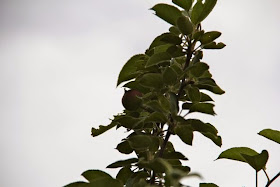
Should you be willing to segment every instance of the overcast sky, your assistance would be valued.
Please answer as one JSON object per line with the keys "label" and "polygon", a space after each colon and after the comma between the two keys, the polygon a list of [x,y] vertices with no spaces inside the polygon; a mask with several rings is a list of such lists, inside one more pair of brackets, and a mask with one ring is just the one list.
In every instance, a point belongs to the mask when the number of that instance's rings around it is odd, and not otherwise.
{"label": "overcast sky", "polygon": [[[144,52],[155,37],[168,30],[169,25],[158,18],[148,9],[158,2],[172,2],[155,0],[121,0],[115,1],[77,0],[0,0],[0,144],[1,148],[0,165],[0,186],[7,187],[59,187],[74,181],[81,180],[80,174],[87,169],[103,169],[114,161],[131,157],[119,153],[114,149],[119,141],[127,135],[121,130],[112,130],[99,137],[91,138],[91,127],[96,127],[101,124],[107,125],[112,116],[122,111],[121,99],[123,92],[123,88],[115,88],[118,74],[124,63],[135,54]],[[266,128],[279,129],[280,96],[280,60],[279,45],[280,21],[280,0],[245,0],[219,0],[214,10],[202,25],[206,31],[217,30],[223,33],[219,40],[228,45],[223,50],[205,52],[204,56],[216,81],[227,92],[222,96],[212,96],[216,101],[216,109],[217,116],[195,115],[216,126],[223,139],[223,147],[219,148],[199,134],[195,134],[193,147],[185,145],[177,138],[172,138],[176,143],[175,147],[186,155],[191,160],[186,162],[194,171],[202,174],[205,182],[213,182],[222,187],[254,187],[254,170],[245,164],[227,160],[214,161],[223,150],[236,146],[248,146],[259,152],[266,148],[269,152],[270,158],[267,166],[270,177],[274,176],[280,169],[279,145],[258,135],[259,131]],[[196,187],[198,187],[198,180],[186,181]],[[261,172],[260,181],[261,187],[265,182],[265,178]],[[117,170],[105,170],[115,177]],[[279,178],[271,187],[280,186]]]}

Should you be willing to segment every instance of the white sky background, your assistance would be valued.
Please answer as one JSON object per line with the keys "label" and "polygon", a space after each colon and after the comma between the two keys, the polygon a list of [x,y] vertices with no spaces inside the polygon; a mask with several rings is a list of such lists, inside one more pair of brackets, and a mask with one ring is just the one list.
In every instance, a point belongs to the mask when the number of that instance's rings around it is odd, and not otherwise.
{"label": "white sky background", "polygon": [[[148,9],[158,2],[164,1],[138,0],[98,1],[94,0],[62,0],[58,1],[36,0],[0,0],[0,144],[1,148],[0,165],[0,186],[7,187],[59,187],[74,181],[81,180],[80,174],[87,169],[103,169],[114,161],[131,157],[119,153],[114,149],[121,139],[127,136],[120,130],[112,130],[96,138],[91,138],[91,127],[96,127],[101,124],[107,125],[112,116],[122,111],[121,99],[123,92],[122,88],[115,88],[119,71],[125,62],[136,53],[143,53],[157,35],[167,31],[170,26],[155,16]],[[218,115],[214,117],[199,115],[202,119],[215,125],[223,139],[223,145],[221,149],[199,134],[195,134],[193,147],[185,145],[176,138],[172,138],[176,143],[175,147],[185,154],[190,160],[186,162],[193,170],[202,173],[205,182],[213,182],[222,187],[254,187],[254,170],[245,164],[227,160],[212,161],[224,150],[236,146],[248,146],[260,152],[265,148],[270,152],[270,158],[267,166],[270,177],[274,176],[280,169],[279,145],[258,135],[259,131],[266,128],[279,129],[280,96],[280,60],[279,45],[280,41],[279,0],[256,1],[252,0],[224,0],[220,0],[214,10],[204,22],[203,27],[206,31],[217,30],[223,33],[219,40],[228,45],[222,50],[205,52],[204,61],[210,64],[210,69],[216,81],[227,92],[222,96],[212,96],[216,101],[215,111]],[[260,173],[260,187],[266,181],[264,175]],[[115,176],[117,169],[105,170]],[[280,186],[279,178],[271,187]],[[187,181],[197,187],[197,181]]]}

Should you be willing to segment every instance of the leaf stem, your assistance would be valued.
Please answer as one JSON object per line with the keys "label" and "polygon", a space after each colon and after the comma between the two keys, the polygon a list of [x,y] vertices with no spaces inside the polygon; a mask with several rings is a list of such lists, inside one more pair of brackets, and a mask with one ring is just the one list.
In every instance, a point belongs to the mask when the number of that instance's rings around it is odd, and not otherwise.
{"label": "leaf stem", "polygon": [[265,169],[262,169],[264,172],[267,178],[267,179],[269,183],[270,179]]}
{"label": "leaf stem", "polygon": [[277,172],[279,173],[275,175],[272,179],[268,181],[265,187],[269,187],[271,183],[277,179],[280,175],[280,172]]}
{"label": "leaf stem", "polygon": [[256,187],[258,187],[258,171],[256,171]]}

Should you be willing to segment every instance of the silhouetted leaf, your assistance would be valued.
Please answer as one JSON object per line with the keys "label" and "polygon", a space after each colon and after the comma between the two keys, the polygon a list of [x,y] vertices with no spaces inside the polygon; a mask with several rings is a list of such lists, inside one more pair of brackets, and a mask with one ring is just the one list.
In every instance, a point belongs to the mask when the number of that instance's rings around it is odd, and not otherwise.
{"label": "silhouetted leaf", "polygon": [[120,167],[129,166],[133,163],[139,162],[138,161],[138,159],[136,158],[131,158],[129,159],[117,161],[107,166],[107,168],[116,168]]}
{"label": "silhouetted leaf", "polygon": [[251,166],[257,171],[261,171],[259,170],[264,169],[267,162],[269,156],[267,151],[265,150],[263,150],[260,154],[252,156],[245,154],[243,154],[241,153],[242,156],[250,166]]}
{"label": "silhouetted leaf", "polygon": [[129,59],[125,65],[123,66],[121,71],[120,71],[117,83],[117,86],[123,82],[126,81],[130,80],[136,77],[140,73],[137,70],[137,63],[142,63],[144,68],[145,63],[146,62],[142,60],[146,59],[147,61],[147,56],[143,54],[138,54]]}
{"label": "silhouetted leaf", "polygon": [[124,116],[120,118],[114,121],[117,122],[118,122],[120,126],[130,129],[132,129],[141,123],[143,123],[144,119],[142,118],[136,118],[129,116]]}
{"label": "silhouetted leaf", "polygon": [[193,0],[172,0],[173,3],[179,6],[187,11],[189,11],[189,10],[192,6]]}
{"label": "silhouetted leaf", "polygon": [[169,32],[175,35],[179,36],[181,33],[179,29],[175,26],[171,26],[169,29]]}
{"label": "silhouetted leaf", "polygon": [[176,20],[182,15],[180,10],[173,6],[166,4],[161,3],[156,5],[152,8],[151,9],[155,11],[156,15],[165,21],[173,25],[176,25]]}
{"label": "silhouetted leaf", "polygon": [[271,129],[265,129],[261,131],[258,133],[258,134],[271,140],[280,144],[280,131]]}
{"label": "silhouetted leaf", "polygon": [[245,154],[250,156],[254,156],[259,154],[254,150],[250,148],[246,147],[233,147],[235,148],[231,148],[222,152],[217,159],[221,159],[223,158],[228,159],[235,160],[243,162],[247,162],[246,161],[242,155],[240,154]]}

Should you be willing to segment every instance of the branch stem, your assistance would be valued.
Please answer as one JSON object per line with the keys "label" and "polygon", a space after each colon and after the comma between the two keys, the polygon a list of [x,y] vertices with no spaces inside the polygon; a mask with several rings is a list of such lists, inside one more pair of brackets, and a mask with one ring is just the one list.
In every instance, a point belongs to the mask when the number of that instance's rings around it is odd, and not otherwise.
{"label": "branch stem", "polygon": [[274,181],[280,176],[280,172],[277,172],[279,173],[275,175],[272,179],[268,181],[265,187],[269,187],[270,185],[270,183],[271,185],[273,181]]}

